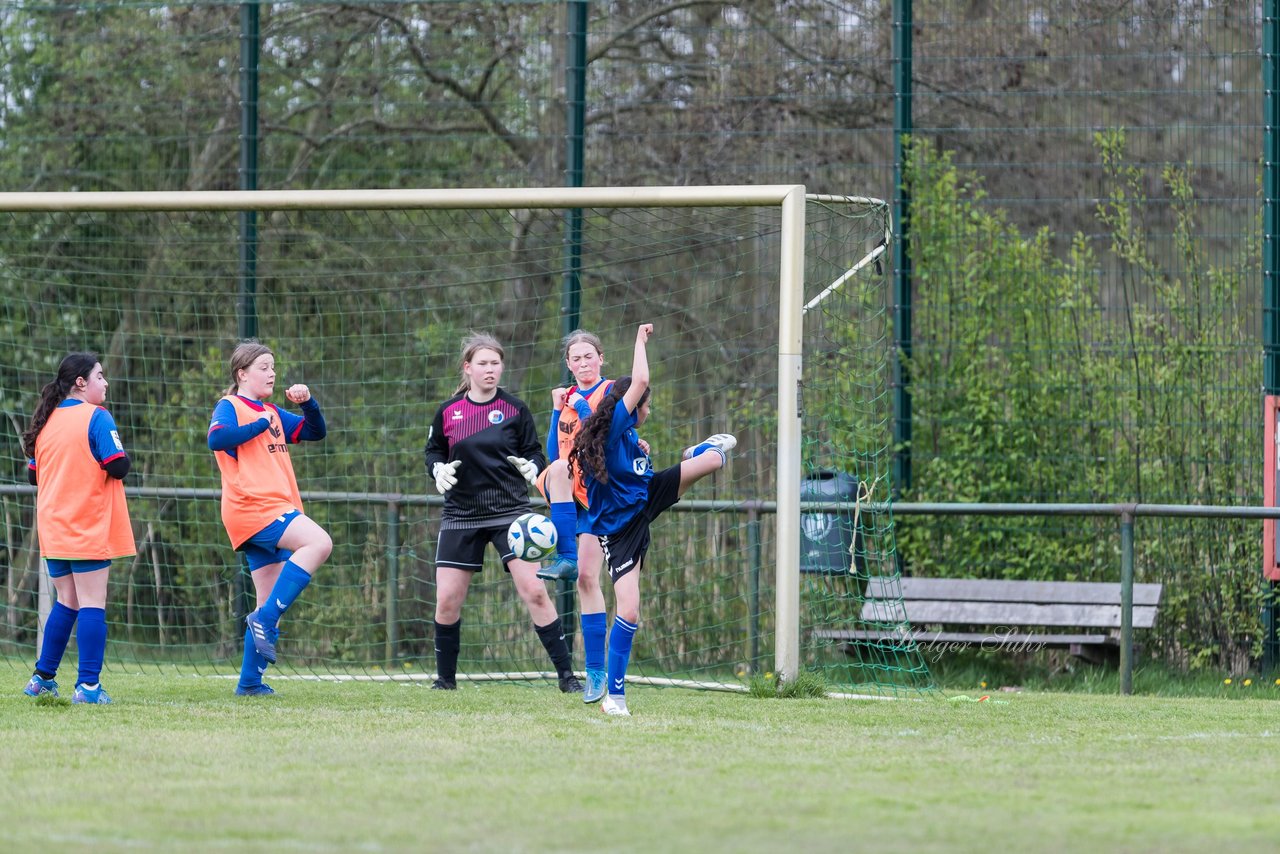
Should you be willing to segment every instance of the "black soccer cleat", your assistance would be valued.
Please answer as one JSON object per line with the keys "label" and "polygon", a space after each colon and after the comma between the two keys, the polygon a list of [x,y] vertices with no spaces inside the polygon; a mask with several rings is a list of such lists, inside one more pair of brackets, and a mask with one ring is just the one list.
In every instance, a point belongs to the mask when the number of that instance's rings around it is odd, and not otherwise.
{"label": "black soccer cleat", "polygon": [[457,685],[455,680],[435,679],[430,687],[431,690],[457,690]]}
{"label": "black soccer cleat", "polygon": [[571,673],[559,678],[559,688],[561,692],[567,694],[572,693],[579,694],[584,691],[584,687],[581,681],[573,674]]}

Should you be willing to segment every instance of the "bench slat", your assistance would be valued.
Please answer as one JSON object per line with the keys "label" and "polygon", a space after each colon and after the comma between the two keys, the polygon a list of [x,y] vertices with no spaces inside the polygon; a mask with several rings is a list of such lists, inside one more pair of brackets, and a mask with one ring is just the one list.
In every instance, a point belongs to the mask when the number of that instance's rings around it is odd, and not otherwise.
{"label": "bench slat", "polygon": [[[1009,646],[1029,646],[1041,644],[1052,646],[1088,645],[1105,646],[1118,645],[1118,639],[1108,635],[1098,634],[1042,634],[1022,632],[1007,634],[960,632],[929,632],[917,630],[913,636],[918,645],[927,646],[946,643],[964,643],[986,648]],[[903,633],[867,630],[823,629],[812,632],[814,637],[827,640],[844,641],[901,641],[905,639]]]}
{"label": "bench slat", "polygon": [[[1121,600],[1121,585],[1117,583],[984,580],[978,579],[896,578],[875,576],[868,579],[865,595],[867,599],[895,599],[900,595],[907,599],[966,600],[1053,604],[1057,603],[1119,605]],[[1158,606],[1162,592],[1162,583],[1134,584],[1133,599],[1135,606]]]}
{"label": "bench slat", "polygon": [[[938,623],[954,623],[980,625],[1030,626],[1074,626],[1098,628],[1119,628],[1121,624],[1121,607],[1117,605],[1045,604],[1011,602],[947,601],[908,599],[904,602],[874,600],[865,602],[861,616],[864,622],[894,623],[909,622],[915,625]],[[1152,628],[1157,612],[1156,607],[1133,607],[1134,628]]]}

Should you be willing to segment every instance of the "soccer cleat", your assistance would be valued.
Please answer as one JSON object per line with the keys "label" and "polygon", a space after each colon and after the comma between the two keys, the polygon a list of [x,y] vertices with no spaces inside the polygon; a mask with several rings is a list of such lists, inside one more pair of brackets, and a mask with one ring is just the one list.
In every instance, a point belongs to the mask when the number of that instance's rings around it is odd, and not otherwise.
{"label": "soccer cleat", "polygon": [[456,690],[457,688],[456,681],[437,678],[430,687],[431,690]]}
{"label": "soccer cleat", "polygon": [[627,706],[625,696],[621,695],[608,694],[604,699],[601,705],[601,709],[604,714],[612,716],[632,716]]}
{"label": "soccer cleat", "polygon": [[732,450],[737,444],[736,437],[731,434],[723,433],[712,435],[702,442],[696,445],[685,449],[682,455],[682,459],[687,460],[708,450],[715,450],[719,452],[723,459],[727,461],[728,451]]}
{"label": "soccer cleat", "polygon": [[573,674],[571,673],[559,678],[559,688],[561,692],[566,694],[583,692],[584,688],[582,682]]}
{"label": "soccer cleat", "polygon": [[562,580],[569,582],[576,582],[579,574],[577,561],[561,557],[551,564],[539,567],[535,575],[540,579],[553,581]]}
{"label": "soccer cleat", "polygon": [[95,688],[89,688],[82,683],[76,686],[72,700],[73,704],[112,704],[112,699],[100,684]]}
{"label": "soccer cleat", "polygon": [[606,693],[607,674],[605,670],[594,670],[588,669],[586,673],[587,679],[586,686],[583,691],[583,702],[589,704],[600,701]]}
{"label": "soccer cleat", "polygon": [[260,618],[257,609],[246,616],[245,621],[251,633],[256,652],[271,663],[276,663],[276,656],[275,643],[278,637],[278,630],[274,628],[267,628]]}
{"label": "soccer cleat", "polygon": [[58,687],[56,681],[52,679],[45,679],[34,673],[23,692],[27,696],[35,697],[45,694],[51,694],[55,697],[59,697]]}
{"label": "soccer cleat", "polygon": [[257,685],[245,687],[238,684],[235,689],[235,695],[240,696],[270,696],[276,693],[270,686],[263,683]]}

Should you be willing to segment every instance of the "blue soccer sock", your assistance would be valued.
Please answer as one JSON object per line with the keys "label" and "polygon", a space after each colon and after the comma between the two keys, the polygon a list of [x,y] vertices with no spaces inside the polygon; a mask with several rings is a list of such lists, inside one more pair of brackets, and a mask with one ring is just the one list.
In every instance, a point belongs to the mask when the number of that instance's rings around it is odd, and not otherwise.
{"label": "blue soccer sock", "polygon": [[76,684],[97,685],[104,661],[107,636],[107,626],[104,609],[84,607],[79,610],[77,625],[76,636],[79,653],[79,671]]}
{"label": "blue soccer sock", "polygon": [[607,624],[607,618],[604,612],[582,613],[580,619],[582,633],[584,656],[584,668],[589,671],[599,671],[604,670],[606,665],[605,654],[605,644]]}
{"label": "blue soccer sock", "polygon": [[42,648],[34,670],[44,679],[53,679],[59,667],[72,633],[79,612],[66,606],[60,602],[55,602],[46,621]]}
{"label": "blue soccer sock", "polygon": [[638,628],[637,624],[632,624],[620,617],[615,617],[609,637],[608,650],[608,693],[612,695],[625,695],[625,678],[634,636]]}
{"label": "blue soccer sock", "polygon": [[577,529],[577,506],[574,501],[566,502],[551,502],[550,507],[550,517],[557,533],[557,551],[560,557],[568,560],[577,561],[578,555],[576,535]]}
{"label": "blue soccer sock", "polygon": [[246,629],[244,650],[241,673],[239,681],[239,688],[253,688],[262,684],[262,677],[269,665],[268,661],[261,655],[256,652],[251,630]]}
{"label": "blue soccer sock", "polygon": [[722,464],[727,461],[727,454],[721,448],[703,441],[689,450],[687,459],[691,459],[709,451],[715,451],[721,458]]}
{"label": "blue soccer sock", "polygon": [[292,561],[286,561],[266,603],[258,609],[259,618],[267,629],[275,628],[282,614],[289,608],[311,581],[312,575]]}

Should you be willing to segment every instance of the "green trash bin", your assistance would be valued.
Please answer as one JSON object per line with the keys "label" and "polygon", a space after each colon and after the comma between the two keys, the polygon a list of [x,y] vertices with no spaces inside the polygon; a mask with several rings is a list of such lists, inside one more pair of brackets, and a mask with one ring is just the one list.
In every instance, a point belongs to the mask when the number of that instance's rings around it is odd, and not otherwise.
{"label": "green trash bin", "polygon": [[[800,572],[830,575],[848,575],[853,567],[857,575],[865,577],[865,558],[861,530],[855,530],[854,507],[834,512],[809,512],[801,510],[801,537]],[[859,480],[850,474],[834,471],[820,471],[801,480],[800,501],[856,502],[859,491]]]}

